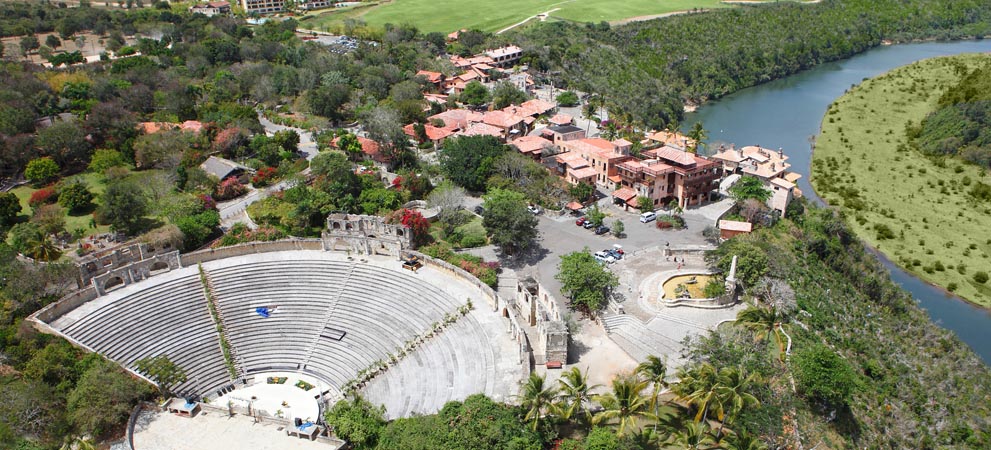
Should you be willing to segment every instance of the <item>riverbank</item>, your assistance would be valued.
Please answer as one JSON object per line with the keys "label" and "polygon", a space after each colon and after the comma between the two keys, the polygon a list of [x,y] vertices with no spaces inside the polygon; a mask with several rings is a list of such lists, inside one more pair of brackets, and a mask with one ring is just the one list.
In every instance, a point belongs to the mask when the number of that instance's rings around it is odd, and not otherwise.
{"label": "riverbank", "polygon": [[885,75],[869,80],[850,90],[830,106],[821,124],[821,132],[815,143],[810,181],[823,200],[839,208],[856,235],[900,267],[925,281],[984,308],[991,307],[991,287],[974,279],[974,272],[991,267],[991,241],[987,232],[991,225],[991,205],[979,203],[965,193],[974,182],[991,183],[991,179],[977,167],[952,159],[937,163],[908,146],[905,128],[908,123],[918,123],[932,110],[945,89],[959,78],[958,64],[970,67],[991,59],[988,55],[963,55],[955,57],[931,59],[893,70]]}

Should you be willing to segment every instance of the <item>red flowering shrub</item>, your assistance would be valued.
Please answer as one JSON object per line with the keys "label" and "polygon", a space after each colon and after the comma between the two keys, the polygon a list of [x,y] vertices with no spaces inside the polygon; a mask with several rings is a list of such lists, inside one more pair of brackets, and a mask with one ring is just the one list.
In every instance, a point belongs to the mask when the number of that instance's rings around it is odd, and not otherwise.
{"label": "red flowering shrub", "polygon": [[199,196],[199,198],[203,205],[203,208],[207,210],[216,210],[217,208],[216,201],[208,194],[203,194]]}
{"label": "red flowering shrub", "polygon": [[248,143],[246,132],[240,128],[236,127],[231,127],[220,131],[216,136],[213,142],[213,149],[221,152],[224,156],[229,157],[237,155],[240,149]]}
{"label": "red flowering shrub", "polygon": [[54,203],[57,199],[56,193],[54,187],[46,187],[33,192],[29,199],[29,205],[33,208],[46,204]]}
{"label": "red flowering shrub", "polygon": [[399,223],[412,232],[412,240],[415,245],[421,245],[429,241],[430,236],[429,233],[430,224],[428,220],[424,218],[420,212],[408,209],[403,209],[392,212],[386,219],[388,223]]}
{"label": "red flowering shrub", "polygon": [[256,187],[263,187],[268,185],[274,180],[277,175],[277,169],[272,167],[263,167],[256,172],[251,179],[251,183]]}
{"label": "red flowering shrub", "polygon": [[247,189],[240,183],[236,177],[229,177],[220,183],[216,191],[216,199],[222,201],[234,198],[244,194]]}

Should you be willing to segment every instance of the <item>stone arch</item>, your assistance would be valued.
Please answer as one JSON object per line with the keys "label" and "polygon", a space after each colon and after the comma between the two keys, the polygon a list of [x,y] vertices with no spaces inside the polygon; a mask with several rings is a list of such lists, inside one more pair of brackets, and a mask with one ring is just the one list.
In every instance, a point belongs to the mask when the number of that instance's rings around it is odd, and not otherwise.
{"label": "stone arch", "polygon": [[164,271],[169,271],[169,265],[164,261],[157,261],[149,267],[149,272],[154,273]]}
{"label": "stone arch", "polygon": [[345,226],[345,230],[351,230],[353,229],[353,225],[350,223],[346,223]]}
{"label": "stone arch", "polygon": [[337,230],[338,230],[342,227],[341,226],[340,222],[333,222],[332,227],[332,229]]}
{"label": "stone arch", "polygon": [[113,276],[108,279],[104,284],[103,288],[106,292],[123,286],[125,283],[123,278],[119,276]]}
{"label": "stone arch", "polygon": [[401,237],[404,235],[404,232],[402,228],[398,228],[397,226],[396,230],[396,234]]}

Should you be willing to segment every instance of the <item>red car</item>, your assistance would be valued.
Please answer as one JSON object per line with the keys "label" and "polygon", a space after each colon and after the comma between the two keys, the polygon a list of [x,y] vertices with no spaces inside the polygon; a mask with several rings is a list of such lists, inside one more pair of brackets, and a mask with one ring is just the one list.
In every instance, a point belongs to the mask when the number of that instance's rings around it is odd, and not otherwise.
{"label": "red car", "polygon": [[582,226],[586,223],[588,219],[585,217],[580,217],[580,218],[576,220],[575,224],[577,225],[575,226]]}

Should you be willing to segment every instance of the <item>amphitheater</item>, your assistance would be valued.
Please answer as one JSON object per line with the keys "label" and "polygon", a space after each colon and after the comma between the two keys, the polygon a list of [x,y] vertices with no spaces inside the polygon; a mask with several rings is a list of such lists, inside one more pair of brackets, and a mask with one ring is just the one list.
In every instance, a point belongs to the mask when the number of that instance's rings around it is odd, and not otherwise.
{"label": "amphitheater", "polygon": [[[384,405],[389,419],[436,412],[447,402],[481,392],[500,401],[509,401],[530,367],[526,339],[512,319],[505,316],[498,296],[470,276],[442,262],[430,260],[417,271],[404,270],[396,255],[373,255],[315,249],[273,251],[252,245],[252,249],[223,255],[182,255],[181,267],[114,288],[103,295],[36,313],[36,324],[91,351],[105,355],[139,376],[134,363],[142,358],[165,355],[186,371],[187,380],[171,389],[185,397],[209,400],[236,398],[239,392],[264,383],[267,377],[286,375],[311,383],[317,417],[307,408],[304,419],[318,421],[323,408],[354,386],[372,403]],[[231,366],[223,354],[222,337],[229,342]],[[260,414],[282,418],[285,411],[255,411]],[[211,293],[219,321],[214,320],[207,292]],[[372,371],[378,373],[365,383],[358,379]],[[268,318],[256,309],[267,308]],[[321,248],[320,241],[306,248]],[[414,341],[420,344],[405,352]]]}

